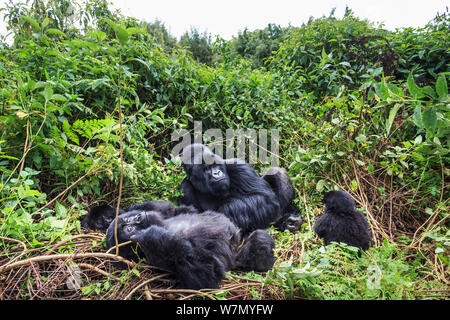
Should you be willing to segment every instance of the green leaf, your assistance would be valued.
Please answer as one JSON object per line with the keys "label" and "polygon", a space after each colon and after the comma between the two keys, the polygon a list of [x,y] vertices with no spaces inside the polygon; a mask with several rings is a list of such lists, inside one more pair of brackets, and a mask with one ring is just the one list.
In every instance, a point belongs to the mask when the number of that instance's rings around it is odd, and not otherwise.
{"label": "green leaf", "polygon": [[419,135],[415,138],[414,143],[416,145],[422,143],[422,137],[423,136]]}
{"label": "green leaf", "polygon": [[439,254],[445,252],[445,250],[443,248],[439,247],[438,246],[435,250],[435,254]]}
{"label": "green leaf", "polygon": [[72,130],[70,124],[65,120],[62,125],[63,131],[69,139],[78,145],[79,145],[79,139],[75,132],[73,131]]}
{"label": "green leaf", "polygon": [[358,189],[358,185],[356,180],[354,178],[351,182],[350,186],[351,190],[356,191]]}
{"label": "green leaf", "polygon": [[427,131],[427,132],[434,133],[437,125],[437,116],[436,109],[434,108],[429,108],[422,113],[422,121],[424,126]]}
{"label": "green leaf", "polygon": [[52,94],[51,100],[54,101],[67,101],[67,98],[64,96],[60,94],[54,94],[53,96]]}
{"label": "green leaf", "polygon": [[130,270],[138,277],[140,277],[140,272],[136,269],[135,269]]}
{"label": "green leaf", "polygon": [[41,29],[37,21],[30,17],[26,16],[22,16],[22,18],[32,26],[36,31],[40,31]]}
{"label": "green leaf", "polygon": [[436,83],[436,91],[440,97],[447,97],[448,93],[447,81],[444,75],[440,75]]}
{"label": "green leaf", "polygon": [[376,83],[374,87],[375,87],[376,94],[383,100],[386,100],[389,96],[389,92],[387,87],[384,81],[384,79],[382,82]]}
{"label": "green leaf", "polygon": [[42,28],[44,28],[48,25],[50,21],[48,17],[45,17],[45,18],[42,23]]}
{"label": "green leaf", "polygon": [[50,216],[44,220],[44,223],[53,229],[62,229],[65,227],[66,223],[66,221],[65,220],[61,220],[56,217],[52,216]]}
{"label": "green leaf", "polygon": [[401,106],[402,105],[398,103],[394,105],[394,107],[390,110],[388,119],[386,121],[386,127],[387,135],[391,134],[390,133],[390,130],[393,122],[398,111]]}
{"label": "green leaf", "polygon": [[323,190],[325,184],[325,180],[319,180],[316,185],[316,190],[319,192]]}
{"label": "green leaf", "polygon": [[127,33],[131,36],[132,35],[141,33],[145,33],[145,30],[141,28],[135,27],[131,27],[126,29]]}
{"label": "green leaf", "polygon": [[422,88],[422,91],[427,95],[433,98],[434,99],[438,98],[437,97],[435,92],[431,86],[426,86]]}
{"label": "green leaf", "polygon": [[425,97],[421,89],[415,84],[414,79],[412,73],[410,73],[407,80],[407,86],[410,93],[412,97],[417,99]]}
{"label": "green leaf", "polygon": [[395,95],[399,96],[403,96],[403,94],[402,90],[393,84],[389,83],[387,83],[387,86],[390,91]]}
{"label": "green leaf", "polygon": [[67,209],[58,201],[55,202],[55,207],[54,207],[56,215],[59,218],[65,218],[67,215]]}
{"label": "green leaf", "polygon": [[161,124],[164,125],[164,122],[160,116],[156,115],[152,115],[152,119],[153,121]]}
{"label": "green leaf", "polygon": [[46,86],[42,92],[41,93],[44,97],[46,101],[48,101],[52,98],[53,94],[53,90],[50,86]]}
{"label": "green leaf", "polygon": [[120,44],[125,44],[129,41],[130,37],[126,29],[120,26],[116,26],[116,27],[114,30],[116,34],[116,36]]}
{"label": "green leaf", "polygon": [[128,42],[129,40],[130,35],[128,33],[126,29],[116,24],[111,20],[109,19],[107,19],[105,20],[114,31],[118,40],[121,44],[124,44]]}
{"label": "green leaf", "polygon": [[323,46],[322,49],[321,55],[323,60],[327,60],[329,57],[325,51]]}
{"label": "green leaf", "polygon": [[414,124],[421,129],[423,128],[422,115],[421,104],[417,104],[414,110],[413,117]]}
{"label": "green leaf", "polygon": [[63,36],[65,38],[67,38],[66,34],[60,30],[59,29],[51,28],[50,28],[45,31],[47,35],[48,34],[60,35]]}

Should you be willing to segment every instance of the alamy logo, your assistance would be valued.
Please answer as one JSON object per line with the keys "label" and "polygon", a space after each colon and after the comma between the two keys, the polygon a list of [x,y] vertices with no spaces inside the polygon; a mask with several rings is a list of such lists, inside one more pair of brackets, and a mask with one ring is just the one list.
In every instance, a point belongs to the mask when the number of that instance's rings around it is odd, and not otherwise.
{"label": "alamy logo", "polygon": [[[182,150],[189,145],[195,143],[203,144],[207,143],[212,152],[222,158],[230,159],[237,158],[244,160],[252,165],[259,163],[266,165],[270,164],[271,168],[279,165],[279,129],[271,129],[270,132],[266,129],[226,129],[225,134],[219,129],[209,129],[203,132],[202,121],[194,121],[194,129],[193,138],[188,130],[184,129],[175,130],[171,136],[171,141],[177,141],[182,140],[172,149],[171,156],[175,157],[179,156]],[[270,140],[270,148],[269,145],[269,138]]]}
{"label": "alamy logo", "polygon": [[380,289],[380,283],[382,276],[382,274],[380,268],[376,265],[370,265],[367,269],[367,273],[368,275],[366,281],[366,285],[368,289]]}
{"label": "alamy logo", "polygon": [[66,281],[67,288],[71,290],[75,290],[76,291],[81,289],[81,272],[79,267],[75,265],[68,265],[67,268],[67,272],[69,275]]}

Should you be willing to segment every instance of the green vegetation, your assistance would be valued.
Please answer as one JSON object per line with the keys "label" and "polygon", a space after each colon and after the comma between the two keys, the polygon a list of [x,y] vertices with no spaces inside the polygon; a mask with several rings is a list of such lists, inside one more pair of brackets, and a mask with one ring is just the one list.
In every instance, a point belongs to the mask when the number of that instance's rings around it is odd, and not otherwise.
{"label": "green vegetation", "polygon": [[[440,299],[448,296],[450,232],[448,227],[449,207],[449,182],[450,113],[448,87],[450,55],[449,14],[438,16],[422,29],[407,28],[393,32],[356,17],[348,9],[343,19],[331,16],[314,19],[300,27],[282,28],[271,24],[264,30],[244,31],[231,41],[216,40],[193,29],[177,43],[161,22],[144,23],[111,11],[104,0],[95,0],[78,7],[70,1],[34,1],[31,7],[20,2],[3,9],[15,43],[0,43],[0,299],[59,298],[79,299],[164,298],[203,294],[216,299],[248,298],[259,299],[309,298],[315,299]],[[99,254],[104,252],[103,235],[93,234],[82,236],[79,222],[89,207],[103,200],[115,205],[119,198],[119,185],[123,176],[121,207],[151,199],[172,200],[178,193],[177,187],[185,175],[177,160],[168,156],[175,143],[169,139],[173,130],[184,128],[193,131],[193,120],[202,121],[203,129],[251,128],[280,129],[280,165],[288,169],[298,195],[296,201],[305,222],[300,233],[292,234],[270,230],[277,242],[274,269],[265,274],[231,272],[219,290],[183,293],[170,291],[164,275],[141,263],[130,271],[119,271],[105,266],[106,257],[100,262]],[[316,216],[321,214],[321,193],[335,188],[349,191],[367,216],[374,236],[374,246],[359,258],[353,247],[337,244],[325,247],[312,230]],[[68,290],[67,286],[69,259],[83,271],[81,290]],[[82,255],[63,260],[55,254]],[[38,259],[32,263],[19,264],[29,258]]]}

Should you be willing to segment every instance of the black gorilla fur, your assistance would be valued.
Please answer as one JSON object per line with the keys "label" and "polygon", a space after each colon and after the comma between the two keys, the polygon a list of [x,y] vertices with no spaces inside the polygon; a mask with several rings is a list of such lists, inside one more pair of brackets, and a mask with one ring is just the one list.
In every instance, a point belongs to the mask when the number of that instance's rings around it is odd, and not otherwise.
{"label": "black gorilla fur", "polygon": [[[211,211],[206,211],[200,215],[191,207],[180,206],[173,217],[165,218],[163,213],[155,211],[147,211],[135,210],[126,212],[118,218],[117,228],[118,242],[122,243],[130,240],[135,243],[119,247],[119,254],[127,259],[136,261],[140,257],[146,257],[148,263],[157,267],[171,271],[180,282],[180,287],[193,289],[208,288],[216,288],[218,284],[225,276],[226,271],[232,269],[237,265],[243,270],[250,270],[254,267],[261,271],[266,271],[271,268],[274,262],[273,253],[273,239],[264,231],[260,230],[253,232],[244,243],[241,249],[237,249],[240,243],[240,233],[236,226],[223,214]],[[106,244],[108,249],[115,246],[114,231],[116,222],[112,221],[107,231]],[[263,250],[255,252],[261,246]],[[255,232],[259,236],[252,236]]]}
{"label": "black gorilla fur", "polygon": [[331,242],[342,242],[355,247],[358,247],[364,250],[368,250],[371,240],[371,235],[366,217],[360,211],[355,208],[355,201],[349,194],[343,191],[331,191],[324,194],[323,201],[325,204],[324,214],[317,219],[314,229],[319,236],[324,239],[326,246]]}
{"label": "black gorilla fur", "polygon": [[[108,227],[115,217],[116,213],[116,209],[105,204],[106,205],[95,206],[97,207],[92,208],[89,212],[84,218],[81,223],[81,227],[86,229],[97,230],[103,232],[105,232]],[[124,213],[125,211],[119,208],[119,215]]]}
{"label": "black gorilla fur", "polygon": [[[131,235],[140,230],[145,229],[152,225],[156,225],[160,226],[164,225],[164,220],[180,214],[198,214],[198,211],[192,206],[182,206],[175,208],[170,202],[160,201],[150,201],[131,206],[130,209],[126,211],[118,217],[117,228],[117,236],[119,244],[130,240]],[[119,255],[131,261],[137,261],[145,256],[140,248],[135,245],[130,244],[119,247]],[[107,250],[116,245],[115,244],[114,234],[115,224],[115,220],[113,220],[107,228],[106,241]],[[162,208],[167,208],[167,211],[162,210]],[[105,208],[105,210],[113,209],[109,207],[110,209]],[[124,264],[116,264],[121,266]]]}
{"label": "black gorilla fur", "polygon": [[[108,205],[102,205],[95,207],[93,207],[82,221],[81,226],[86,229],[97,230],[103,232],[105,232],[115,217],[116,213],[116,209]],[[163,213],[165,217],[170,217],[176,215],[177,208],[174,207],[172,203],[165,201],[147,201],[149,202],[140,203],[132,205],[131,207],[125,210],[119,208],[119,216],[126,212],[135,210],[150,211],[157,211]]]}
{"label": "black gorilla fur", "polygon": [[[287,195],[283,194],[281,198],[275,193],[268,181],[260,177],[250,165],[241,159],[223,159],[214,153],[207,147],[201,144],[193,144],[184,148],[182,154],[182,163],[188,177],[181,183],[180,188],[184,191],[184,195],[178,199],[180,205],[192,205],[200,211],[213,210],[223,213],[239,227],[244,236],[257,229],[265,229],[274,223],[281,225],[285,217],[285,210],[290,207],[294,193]],[[276,190],[281,195],[284,191],[283,187]]]}
{"label": "black gorilla fur", "polygon": [[275,241],[268,233],[263,230],[256,230],[251,233],[237,253],[235,268],[244,271],[256,271],[263,272],[271,269],[275,261],[273,254],[273,250],[275,246]]}
{"label": "black gorilla fur", "polygon": [[277,196],[280,204],[280,208],[283,216],[274,224],[276,228],[282,231],[286,229],[292,232],[299,230],[302,224],[302,220],[298,209],[293,203],[295,196],[295,190],[286,169],[278,167],[271,167],[262,178],[267,181]]}

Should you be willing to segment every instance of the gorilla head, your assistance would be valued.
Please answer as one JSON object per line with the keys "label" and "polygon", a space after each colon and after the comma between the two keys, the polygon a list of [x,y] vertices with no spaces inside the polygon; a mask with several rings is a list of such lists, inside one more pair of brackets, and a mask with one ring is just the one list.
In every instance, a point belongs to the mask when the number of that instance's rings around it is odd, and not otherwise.
{"label": "gorilla head", "polygon": [[[116,209],[108,205],[101,205],[96,207],[93,207],[82,221],[81,226],[86,229],[97,230],[103,232],[105,232],[108,227],[115,217],[116,213]],[[119,215],[124,213],[125,211],[119,208]]]}
{"label": "gorilla head", "polygon": [[334,190],[325,193],[322,200],[329,212],[336,214],[352,214],[355,207],[355,202],[353,198],[346,192],[338,190]]}
{"label": "gorilla head", "polygon": [[[117,239],[119,244],[130,241],[132,235],[146,228],[151,225],[155,225],[159,226],[163,225],[163,216],[161,212],[153,211],[147,211],[133,210],[124,213],[118,217],[117,226]],[[128,244],[123,246],[119,247],[119,255],[129,260],[138,261],[139,257],[144,257],[142,250],[134,244]],[[106,241],[106,245],[108,249],[115,246],[115,219],[110,224],[107,230]]]}
{"label": "gorilla head", "polygon": [[183,166],[191,182],[200,193],[218,196],[227,195],[230,187],[230,181],[225,164],[225,161],[220,157],[211,152],[209,148],[201,144],[193,144],[183,148],[182,160]]}

